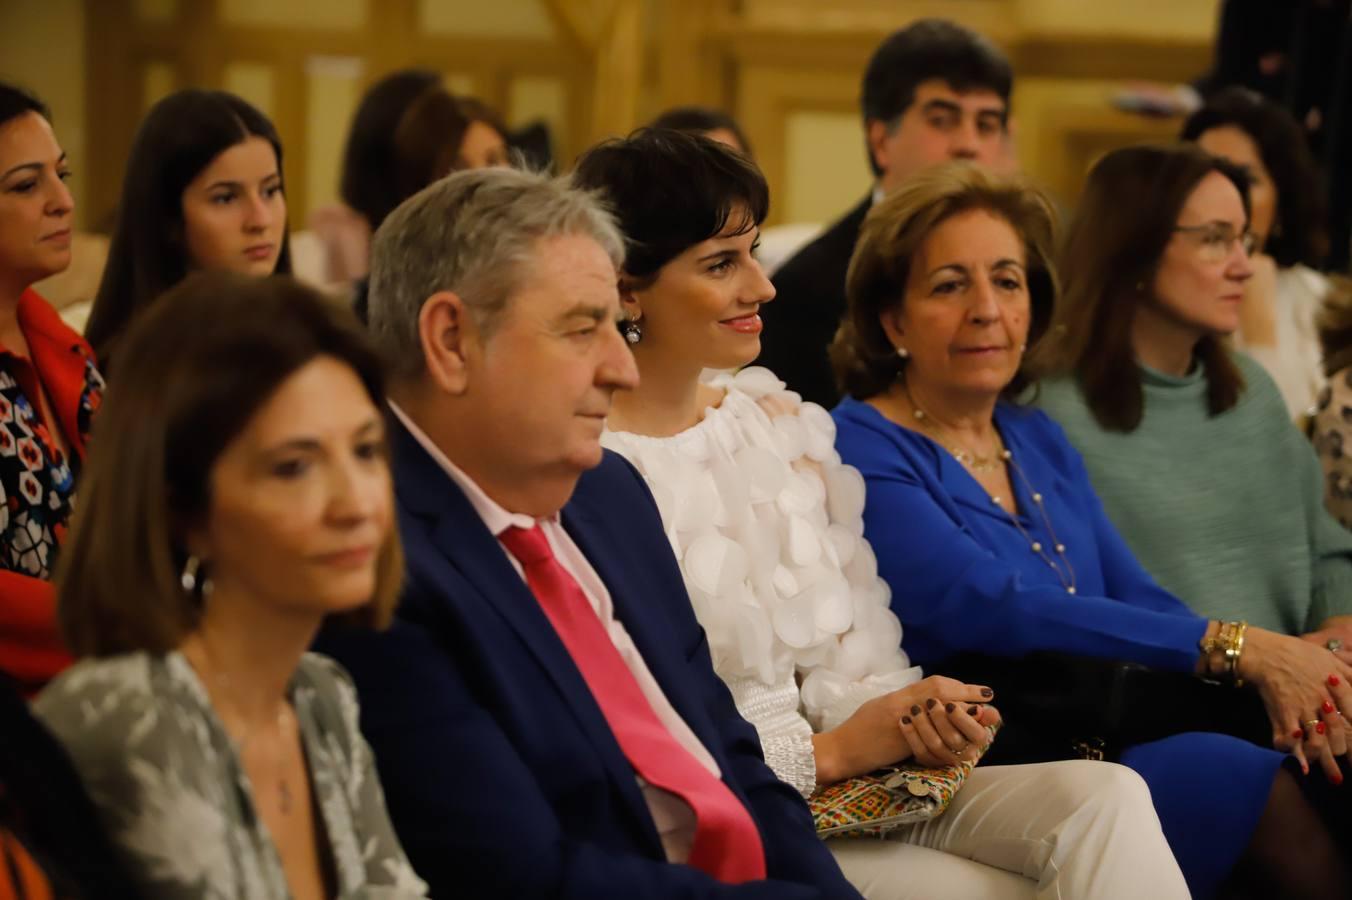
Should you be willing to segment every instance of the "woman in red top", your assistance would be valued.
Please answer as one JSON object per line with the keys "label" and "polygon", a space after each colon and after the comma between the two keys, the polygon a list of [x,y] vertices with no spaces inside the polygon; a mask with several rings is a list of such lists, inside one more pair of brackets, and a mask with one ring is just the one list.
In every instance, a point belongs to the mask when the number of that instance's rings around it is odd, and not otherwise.
{"label": "woman in red top", "polygon": [[70,662],[56,628],[53,591],[49,581],[73,505],[75,477],[83,460],[90,419],[99,407],[103,385],[90,348],[30,286],[67,268],[70,258],[73,200],[65,183],[71,172],[40,101],[13,87],[0,83],[0,669],[15,678],[25,692],[34,692]]}

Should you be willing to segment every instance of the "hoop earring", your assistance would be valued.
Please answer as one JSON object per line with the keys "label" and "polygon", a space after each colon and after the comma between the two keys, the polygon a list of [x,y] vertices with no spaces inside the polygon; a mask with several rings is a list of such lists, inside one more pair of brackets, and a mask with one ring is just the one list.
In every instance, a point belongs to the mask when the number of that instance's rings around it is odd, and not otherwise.
{"label": "hoop earring", "polygon": [[627,343],[631,345],[639,343],[643,337],[643,332],[641,324],[638,318],[632,318],[624,320],[620,325],[620,331]]}
{"label": "hoop earring", "polygon": [[190,554],[185,562],[180,578],[181,587],[187,594],[202,597],[209,596],[212,590],[212,584],[202,561],[194,555]]}

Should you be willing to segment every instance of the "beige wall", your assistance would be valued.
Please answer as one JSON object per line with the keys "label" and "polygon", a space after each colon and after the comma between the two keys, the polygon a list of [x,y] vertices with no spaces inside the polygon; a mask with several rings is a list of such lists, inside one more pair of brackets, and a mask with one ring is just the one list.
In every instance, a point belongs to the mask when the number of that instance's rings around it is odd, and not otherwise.
{"label": "beige wall", "polygon": [[84,37],[84,4],[79,0],[0,0],[0,80],[20,85],[38,94],[51,109],[57,136],[70,158],[75,176],[70,183],[76,203],[76,223],[85,223],[82,214],[87,183],[82,165],[86,155],[86,103]]}
{"label": "beige wall", "polygon": [[[1182,78],[1206,67],[1217,0],[526,0],[71,0],[0,0],[0,77],[29,85],[53,106],[56,127],[78,173],[73,185],[84,222],[109,207],[136,115],[169,89],[203,79],[238,90],[275,115],[288,147],[288,169],[297,223],[309,210],[335,200],[341,143],[364,85],[393,67],[424,64],[446,73],[454,89],[478,94],[499,107],[511,125],[542,117],[554,128],[559,158],[566,162],[597,137],[625,132],[675,101],[727,106],[745,123],[774,190],[774,221],[817,221],[834,217],[867,189],[869,178],[857,126],[858,81],[868,54],[885,33],[919,15],[946,15],[982,30],[1010,51],[1019,72],[1014,99],[1022,163],[1066,199],[1072,200],[1087,160],[1110,145],[1166,134],[1174,127],[1114,112],[1107,101],[1129,78]],[[99,26],[111,7],[127,10],[124,35],[92,48],[85,44],[86,25]],[[131,87],[132,100],[85,96],[89,67]],[[102,125],[92,104],[129,110]],[[100,158],[88,160],[88,147],[98,146]],[[203,25],[204,9],[219,17]],[[208,48],[192,57],[184,46]]]}

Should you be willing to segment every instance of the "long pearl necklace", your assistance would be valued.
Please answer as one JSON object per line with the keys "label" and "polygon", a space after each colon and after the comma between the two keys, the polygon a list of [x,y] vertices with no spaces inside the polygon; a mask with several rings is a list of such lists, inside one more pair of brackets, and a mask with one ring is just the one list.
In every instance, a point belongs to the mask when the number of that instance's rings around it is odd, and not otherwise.
{"label": "long pearl necklace", "polygon": [[[997,431],[997,452],[989,457],[976,454],[962,446],[947,442],[940,443],[954,459],[974,473],[993,471],[1001,465],[1006,465],[1022,482],[1046,529],[1056,558],[1049,556],[1042,542],[1035,539],[1023,526],[1016,515],[1003,506],[1001,496],[990,495],[993,504],[1002,511],[1024,539],[1028,542],[1031,550],[1051,568],[1068,594],[1075,595],[1077,591],[1075,571],[1066,553],[1066,546],[1057,537],[1041,493],[1035,490]],[[921,429],[948,432],[941,422],[928,414],[916,403],[908,388],[904,389],[913,411],[913,416]]]}

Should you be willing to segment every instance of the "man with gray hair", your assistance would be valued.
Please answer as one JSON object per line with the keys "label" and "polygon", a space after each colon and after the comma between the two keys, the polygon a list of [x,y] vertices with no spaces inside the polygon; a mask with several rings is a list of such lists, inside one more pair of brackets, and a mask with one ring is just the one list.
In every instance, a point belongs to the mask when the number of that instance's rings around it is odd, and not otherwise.
{"label": "man with gray hair", "polygon": [[381,226],[373,245],[369,317],[372,333],[391,361],[391,454],[408,579],[395,624],[383,635],[329,629],[319,646],[347,665],[361,694],[363,731],[375,750],[392,818],[413,864],[437,896],[593,898],[858,898],[820,842],[801,798],[764,766],[756,733],[740,716],[712,664],[652,498],[637,471],[598,443],[613,393],[637,384],[636,366],[617,328],[623,241],[612,219],[591,195],[541,175],[498,169],[458,172],[405,201]]}

